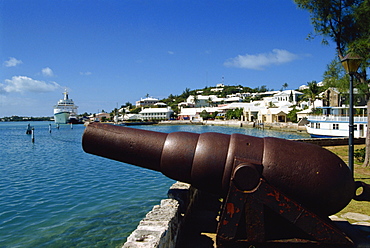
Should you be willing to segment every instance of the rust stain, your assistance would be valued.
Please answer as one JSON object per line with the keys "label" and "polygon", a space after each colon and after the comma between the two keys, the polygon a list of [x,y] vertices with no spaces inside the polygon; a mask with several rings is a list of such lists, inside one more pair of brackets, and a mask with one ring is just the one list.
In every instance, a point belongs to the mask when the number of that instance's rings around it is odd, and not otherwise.
{"label": "rust stain", "polygon": [[227,213],[229,214],[232,219],[233,215],[235,212],[234,204],[232,203],[227,203],[226,206]]}

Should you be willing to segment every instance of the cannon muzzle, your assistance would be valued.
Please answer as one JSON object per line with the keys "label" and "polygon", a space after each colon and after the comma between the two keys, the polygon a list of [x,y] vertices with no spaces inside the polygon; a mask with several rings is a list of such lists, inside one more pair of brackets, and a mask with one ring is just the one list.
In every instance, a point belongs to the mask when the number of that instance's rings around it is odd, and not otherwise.
{"label": "cannon muzzle", "polygon": [[319,215],[327,216],[337,212],[344,208],[355,195],[355,184],[351,173],[348,167],[339,157],[327,150],[315,145],[299,142],[269,137],[263,138],[239,134],[204,133],[200,134],[184,132],[164,133],[97,123],[92,123],[87,126],[83,136],[83,148],[86,152],[153,170],[161,172],[168,177],[180,181],[190,183],[196,188],[223,196],[227,194],[234,169],[236,160],[241,160],[257,169],[245,172],[245,184],[248,185],[249,180],[254,180],[255,176],[251,174],[255,171],[269,183]]}

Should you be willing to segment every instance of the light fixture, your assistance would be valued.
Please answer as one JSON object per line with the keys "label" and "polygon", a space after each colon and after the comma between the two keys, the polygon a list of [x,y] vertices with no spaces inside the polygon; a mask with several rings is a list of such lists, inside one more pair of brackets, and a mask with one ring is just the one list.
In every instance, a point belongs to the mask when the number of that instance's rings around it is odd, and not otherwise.
{"label": "light fixture", "polygon": [[360,56],[349,53],[349,54],[346,55],[341,61],[342,64],[347,73],[351,75],[352,74],[356,73],[361,63],[362,59]]}

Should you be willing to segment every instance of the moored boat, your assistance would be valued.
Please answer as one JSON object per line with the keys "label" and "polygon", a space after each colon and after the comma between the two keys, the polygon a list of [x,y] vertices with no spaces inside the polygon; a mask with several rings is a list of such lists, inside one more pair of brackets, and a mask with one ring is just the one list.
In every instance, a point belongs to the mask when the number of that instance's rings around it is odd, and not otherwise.
{"label": "moored boat", "polygon": [[[314,138],[320,138],[343,137],[349,137],[349,111],[348,107],[321,107],[322,113],[308,116],[307,119],[309,122],[306,126],[307,133],[308,133]],[[354,138],[362,138],[366,137],[367,121],[366,106],[362,106],[360,107],[354,107]]]}

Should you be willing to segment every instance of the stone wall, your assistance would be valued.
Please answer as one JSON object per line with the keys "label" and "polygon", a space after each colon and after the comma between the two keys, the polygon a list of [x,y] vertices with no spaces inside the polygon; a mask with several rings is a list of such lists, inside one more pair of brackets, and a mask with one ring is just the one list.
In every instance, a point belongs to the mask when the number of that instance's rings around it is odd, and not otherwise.
{"label": "stone wall", "polygon": [[152,248],[156,247],[161,248],[166,248],[175,247],[179,231],[183,222],[184,217],[188,209],[190,209],[194,198],[197,193],[196,189],[192,188],[189,184],[178,182],[171,186],[168,192],[168,198],[161,201],[160,205],[154,206],[152,210],[148,212],[145,218],[141,220],[136,230],[133,231],[122,248]]}

